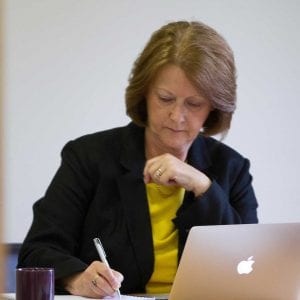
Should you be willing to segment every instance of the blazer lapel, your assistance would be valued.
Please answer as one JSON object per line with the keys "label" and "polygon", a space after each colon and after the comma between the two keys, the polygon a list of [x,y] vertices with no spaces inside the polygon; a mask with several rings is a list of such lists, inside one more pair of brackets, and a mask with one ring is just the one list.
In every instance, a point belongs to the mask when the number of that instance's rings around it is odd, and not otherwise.
{"label": "blazer lapel", "polygon": [[[196,138],[191,147],[189,150],[187,160],[188,164],[189,164],[200,171],[203,172],[212,179],[216,176],[211,172],[210,168],[211,164],[211,160],[205,139],[204,137],[199,134],[198,138]],[[194,200],[194,194],[191,192],[186,192],[181,207],[180,207],[177,212],[177,216],[179,214],[187,208]]]}
{"label": "blazer lapel", "polygon": [[204,138],[200,134],[198,137],[193,143],[189,151],[188,156],[188,163],[197,169],[203,172],[204,171],[208,169],[211,164],[211,160],[209,154]]}
{"label": "blazer lapel", "polygon": [[143,284],[146,284],[150,278],[153,271],[154,265],[153,249],[151,224],[145,187],[143,179],[143,170],[145,162],[144,147],[144,130],[132,124],[131,124],[127,133],[124,137],[122,143],[124,145],[121,154],[120,162],[124,168],[124,174],[117,179],[121,200],[122,201],[127,221],[128,230],[135,253],[136,258],[141,274],[140,274]]}

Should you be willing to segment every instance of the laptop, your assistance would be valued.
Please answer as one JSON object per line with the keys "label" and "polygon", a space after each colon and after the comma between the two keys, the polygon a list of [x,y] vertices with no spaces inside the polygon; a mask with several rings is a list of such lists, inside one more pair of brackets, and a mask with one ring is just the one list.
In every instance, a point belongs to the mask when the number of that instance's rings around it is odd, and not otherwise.
{"label": "laptop", "polygon": [[300,300],[300,223],[284,223],[282,224],[261,224],[205,226],[193,227],[190,231],[168,300],[272,300]]}

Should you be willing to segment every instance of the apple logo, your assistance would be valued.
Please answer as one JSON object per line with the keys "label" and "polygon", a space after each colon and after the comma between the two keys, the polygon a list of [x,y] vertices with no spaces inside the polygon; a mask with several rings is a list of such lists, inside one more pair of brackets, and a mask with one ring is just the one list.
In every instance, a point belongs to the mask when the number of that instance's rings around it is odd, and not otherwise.
{"label": "apple logo", "polygon": [[237,272],[240,274],[247,274],[251,273],[253,269],[252,266],[253,265],[255,261],[253,260],[253,256],[250,257],[246,260],[240,261],[238,265],[237,266]]}

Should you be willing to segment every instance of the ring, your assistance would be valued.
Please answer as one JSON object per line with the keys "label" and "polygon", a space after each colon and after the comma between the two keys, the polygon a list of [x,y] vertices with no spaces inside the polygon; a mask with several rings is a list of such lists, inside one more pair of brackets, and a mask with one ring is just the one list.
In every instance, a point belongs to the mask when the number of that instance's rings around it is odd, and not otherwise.
{"label": "ring", "polygon": [[97,281],[96,280],[99,276],[100,275],[96,275],[96,277],[91,281],[94,286],[97,287]]}
{"label": "ring", "polygon": [[158,168],[155,173],[155,176],[159,178],[160,178],[163,173],[161,169],[162,168]]}

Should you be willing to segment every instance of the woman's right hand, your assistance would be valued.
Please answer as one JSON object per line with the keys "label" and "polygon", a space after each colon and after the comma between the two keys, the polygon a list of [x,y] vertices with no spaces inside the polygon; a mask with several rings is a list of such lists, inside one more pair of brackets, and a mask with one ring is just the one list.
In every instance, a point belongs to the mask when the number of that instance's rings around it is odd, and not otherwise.
{"label": "woman's right hand", "polygon": [[113,295],[120,287],[123,280],[123,275],[116,271],[111,269],[105,264],[99,261],[94,261],[86,270],[80,273],[75,274],[63,279],[62,282],[65,289],[72,294],[75,295],[93,298],[100,298]]}

